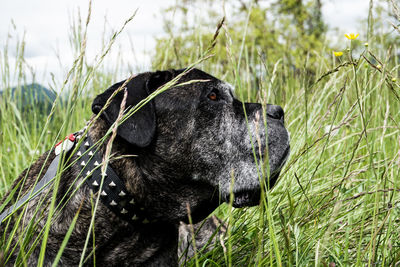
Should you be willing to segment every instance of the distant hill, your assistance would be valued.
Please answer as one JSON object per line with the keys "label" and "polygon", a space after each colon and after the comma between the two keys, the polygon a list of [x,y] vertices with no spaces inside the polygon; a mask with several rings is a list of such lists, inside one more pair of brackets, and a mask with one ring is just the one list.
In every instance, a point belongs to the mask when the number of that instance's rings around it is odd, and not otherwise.
{"label": "distant hill", "polygon": [[39,84],[33,83],[34,84],[25,85],[18,87],[14,87],[7,91],[0,91],[0,95],[2,98],[5,97],[10,98],[16,102],[18,108],[25,111],[32,108],[34,106],[42,111],[50,111],[52,105],[56,98],[56,94],[50,90]]}

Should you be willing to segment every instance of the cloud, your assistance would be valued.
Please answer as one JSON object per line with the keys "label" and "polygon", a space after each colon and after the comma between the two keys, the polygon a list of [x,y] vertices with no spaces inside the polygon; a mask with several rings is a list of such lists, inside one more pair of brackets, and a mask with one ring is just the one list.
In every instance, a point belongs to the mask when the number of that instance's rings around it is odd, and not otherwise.
{"label": "cloud", "polygon": [[[10,56],[16,58],[16,48],[18,43],[24,37],[26,43],[25,50],[25,58],[27,63],[35,69],[38,74],[37,77],[42,77],[43,73],[53,72],[62,81],[65,70],[61,70],[58,58],[64,63],[63,67],[71,66],[73,54],[70,43],[71,25],[79,11],[82,18],[82,23],[85,23],[88,10],[88,2],[79,0],[58,1],[48,0],[35,1],[13,0],[3,0],[2,7],[0,11],[0,50],[8,42]],[[92,3],[91,19],[88,30],[87,55],[92,60],[101,52],[103,43],[109,39],[103,40],[104,36],[111,37],[111,32],[119,29],[127,19],[138,9],[137,13],[132,22],[128,24],[124,32],[119,37],[114,45],[125,57],[137,62],[137,66],[149,67],[149,55],[141,52],[155,45],[154,36],[162,34],[162,24],[161,17],[154,17],[157,12],[169,5],[171,1],[154,0],[150,1],[139,1],[121,0],[112,2],[97,0]],[[47,73],[45,80],[50,83],[51,76]],[[109,64],[113,64],[113,58],[108,57]],[[138,54],[133,56],[132,46]],[[106,34],[103,33],[106,27]],[[10,63],[15,62],[15,58]],[[15,23],[16,29],[12,24]]]}
{"label": "cloud", "polygon": [[[71,22],[79,10],[84,24],[86,19],[89,2],[80,0],[61,0],[57,1],[51,0],[32,1],[20,0],[3,0],[0,12],[0,52],[8,40],[11,58],[16,56],[17,39],[21,40],[25,33],[25,55],[27,63],[36,70],[38,78],[44,80],[44,86],[52,80],[49,72],[53,72],[58,80],[62,81],[65,77],[66,68],[72,64],[73,58],[69,37],[71,33]],[[139,1],[123,0],[113,1],[97,0],[93,2],[91,19],[88,30],[87,54],[91,62],[100,53],[103,44],[104,26],[107,30],[106,36],[111,36],[111,30],[117,30],[123,25],[124,21],[128,18],[138,9],[137,14],[114,44],[118,49],[114,53],[120,52],[123,56],[125,61],[138,70],[147,70],[150,66],[150,56],[143,51],[153,50],[155,43],[154,38],[163,34],[161,10],[169,6],[175,0],[143,0]],[[323,14],[329,25],[341,28],[346,32],[355,31],[356,20],[367,17],[368,1],[362,0],[347,1],[343,0],[323,1]],[[105,59],[105,65],[115,65],[115,53]],[[12,20],[15,24],[17,29],[13,29]],[[8,39],[9,32],[13,38]]]}
{"label": "cloud", "polygon": [[368,9],[369,1],[363,0],[354,0],[350,1],[346,0],[337,0],[333,1],[324,1],[322,10],[324,18],[330,27],[334,27],[339,29],[345,32],[355,32],[360,31],[358,22],[363,19],[366,19],[368,16]]}

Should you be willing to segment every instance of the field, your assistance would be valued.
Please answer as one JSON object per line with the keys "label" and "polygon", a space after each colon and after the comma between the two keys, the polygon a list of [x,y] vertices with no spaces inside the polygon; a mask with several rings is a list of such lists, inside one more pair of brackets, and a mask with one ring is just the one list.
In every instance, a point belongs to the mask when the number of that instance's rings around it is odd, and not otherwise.
{"label": "field", "polygon": [[[238,209],[223,203],[214,213],[228,223],[228,229],[225,237],[217,240],[215,247],[210,250],[198,249],[196,256],[186,265],[194,266],[399,266],[400,258],[400,95],[399,28],[392,28],[395,42],[388,44],[386,32],[363,33],[356,38],[337,36],[343,48],[343,55],[335,56],[329,48],[327,39],[317,48],[299,56],[303,67],[296,66],[283,57],[269,62],[250,41],[251,33],[245,31],[237,47],[229,41],[233,35],[228,27],[216,24],[204,42],[199,35],[195,42],[198,46],[189,51],[183,63],[200,68],[234,85],[237,97],[243,100],[279,104],[285,111],[285,122],[291,136],[291,155],[283,169],[277,185],[266,193],[266,200],[257,207]],[[122,67],[118,66],[115,71],[106,70],[102,63],[119,31],[108,42],[95,65],[87,66],[85,44],[87,25],[83,22],[74,29],[74,39],[76,47],[76,58],[64,81],[57,83],[57,97],[52,107],[41,108],[37,104],[24,109],[6,88],[30,83],[24,75],[24,42],[18,47],[19,63],[14,71],[8,65],[8,47],[0,53],[0,87],[6,89],[0,99],[0,196],[4,196],[15,178],[37,158],[70,132],[81,129],[92,114],[90,108],[93,97],[114,83],[116,74]],[[177,44],[170,41],[164,51],[169,55],[161,55],[153,69],[174,67],[166,63]],[[7,254],[9,244],[3,235],[0,239],[0,248]],[[229,62],[223,68],[217,62]],[[21,241],[30,236],[21,234]],[[215,26],[220,32],[214,36]]]}

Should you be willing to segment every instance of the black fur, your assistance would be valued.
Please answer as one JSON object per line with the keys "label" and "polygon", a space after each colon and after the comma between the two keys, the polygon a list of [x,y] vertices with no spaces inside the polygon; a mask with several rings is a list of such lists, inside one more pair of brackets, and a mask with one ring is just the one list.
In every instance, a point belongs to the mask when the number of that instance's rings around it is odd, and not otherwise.
{"label": "black fur", "polygon": [[[274,184],[281,168],[289,155],[289,136],[283,124],[283,111],[279,106],[268,105],[264,115],[261,104],[243,103],[233,97],[231,86],[202,71],[195,69],[182,76],[178,83],[196,80],[202,81],[179,86],[175,86],[160,94],[120,125],[112,147],[112,155],[119,158],[110,162],[111,166],[146,213],[153,223],[133,226],[121,219],[99,202],[94,228],[89,229],[92,212],[92,203],[95,197],[85,185],[78,187],[82,177],[74,183],[80,168],[74,165],[62,175],[58,197],[60,201],[67,192],[69,198],[65,207],[52,219],[44,265],[51,265],[73,218],[79,209],[79,217],[67,246],[61,258],[60,266],[76,266],[79,262],[87,234],[94,229],[96,247],[94,251],[92,240],[88,244],[86,265],[92,265],[95,259],[97,266],[177,266],[178,230],[180,221],[187,221],[189,214],[195,222],[203,220],[223,201],[229,199],[229,192],[234,191],[234,207],[253,206],[260,202],[260,174],[266,171],[262,162],[255,163],[253,146],[258,160],[265,161],[268,153],[270,174],[266,174],[270,188]],[[183,69],[139,74],[127,83],[127,112],[161,86],[180,74]],[[95,142],[104,136],[117,117],[123,96],[121,90],[89,130],[90,137]],[[27,177],[22,191],[27,192],[37,179],[42,167],[48,168],[49,162],[45,163],[46,153],[18,178],[14,185],[18,186],[23,178]],[[46,223],[52,187],[41,193],[45,200],[39,211],[44,215],[34,220],[38,225],[34,233],[35,238]],[[91,109],[96,115],[100,112],[113,92],[124,83],[120,81],[95,98]],[[11,244],[17,248],[4,254],[10,256],[7,265],[14,264],[19,250],[29,251],[33,241],[22,244],[13,239]],[[20,231],[29,225],[39,201],[39,197],[28,203]],[[39,244],[24,261],[29,266],[36,266],[40,248]],[[1,228],[2,235],[8,237],[10,229]],[[105,152],[106,141],[100,148],[101,155]],[[72,195],[68,189],[71,185],[76,192]],[[267,128],[263,123],[263,116],[267,116]],[[236,181],[231,189],[232,174]],[[137,157],[122,157],[133,154]],[[93,250],[96,255],[89,255]],[[52,159],[54,153],[50,151]]]}

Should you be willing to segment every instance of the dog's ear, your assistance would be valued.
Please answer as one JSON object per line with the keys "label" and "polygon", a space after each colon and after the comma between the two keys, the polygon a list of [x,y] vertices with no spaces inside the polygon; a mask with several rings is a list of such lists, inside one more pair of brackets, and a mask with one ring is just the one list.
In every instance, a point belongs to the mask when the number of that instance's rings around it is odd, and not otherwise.
{"label": "dog's ear", "polygon": [[[120,125],[117,131],[118,135],[133,145],[140,147],[145,147],[150,144],[154,137],[156,129],[156,116],[154,102],[151,100],[137,111]],[[142,100],[149,96],[149,94],[170,80],[175,76],[173,71],[158,71],[154,73],[146,73],[140,74],[127,83],[126,87],[128,93],[125,107],[129,110],[134,107]],[[113,99],[108,107],[103,111],[101,115],[110,126],[114,123],[118,116],[121,103],[123,99],[124,92],[122,89]],[[104,106],[110,97],[125,81],[122,81],[112,86],[95,98],[92,104],[92,109],[93,113],[98,114]]]}
{"label": "dog's ear", "polygon": [[151,74],[147,82],[147,88],[149,91],[150,94],[160,87],[174,78],[176,75],[177,74],[175,70],[170,70],[166,71],[157,71]]}

